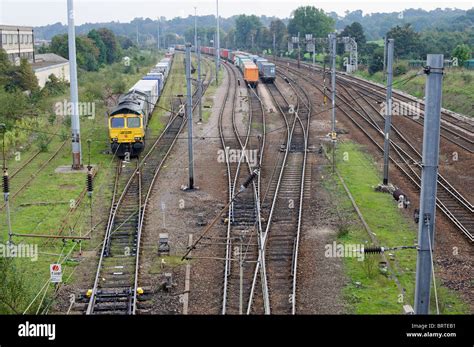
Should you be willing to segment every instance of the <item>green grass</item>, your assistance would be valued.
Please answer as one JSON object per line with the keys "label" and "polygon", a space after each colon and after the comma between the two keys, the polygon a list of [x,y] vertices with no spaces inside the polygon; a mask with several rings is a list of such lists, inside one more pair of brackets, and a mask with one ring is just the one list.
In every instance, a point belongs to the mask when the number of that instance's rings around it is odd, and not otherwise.
{"label": "green grass", "polygon": [[[203,99],[203,122],[207,122],[211,114],[213,106],[214,106],[214,96],[216,92],[218,87],[222,84],[224,76],[224,72],[222,68],[221,68],[218,75],[218,85],[216,85],[215,81],[210,85],[209,86],[204,95]],[[215,75],[215,67],[212,63],[211,66],[210,70],[213,75]],[[206,107],[205,109],[204,107],[205,105]]]}
{"label": "green grass", "polygon": [[[442,106],[447,109],[472,117],[474,117],[474,109],[472,105],[474,105],[474,71],[465,69],[451,68],[446,68],[443,80],[443,89]],[[393,83],[394,88],[405,92],[423,100],[425,93],[425,88],[426,78],[423,74],[412,79],[405,84],[403,81],[417,74],[420,70],[410,70],[405,74],[395,77]],[[366,71],[361,70],[355,74],[366,79],[385,84],[382,71],[371,75]]]}
{"label": "green grass", "polygon": [[[71,145],[69,139],[66,144],[54,159],[36,176],[24,191],[11,201],[11,221],[13,233],[57,234],[62,222],[66,218],[72,202],[77,204],[77,211],[65,223],[64,235],[83,235],[90,230],[90,213],[89,200],[87,196],[78,204],[79,195],[85,187],[86,177],[85,173],[62,174],[54,173],[57,167],[71,164]],[[139,70],[127,74],[123,73],[124,67],[120,62],[106,67],[97,72],[89,72],[79,71],[79,91],[80,101],[95,102],[95,117],[81,117],[81,130],[83,161],[84,165],[88,164],[88,150],[87,139],[91,139],[91,162],[98,170],[94,183],[93,206],[94,225],[103,219],[100,208],[106,209],[110,202],[112,185],[111,180],[114,176],[114,165],[112,155],[105,154],[109,147],[106,108],[103,98],[107,89],[112,87],[111,83],[120,82],[126,91],[155,64],[159,57],[149,57],[147,65],[142,65]],[[37,262],[32,262],[28,259],[13,258],[9,270],[10,279],[21,279],[21,300],[16,300],[15,309],[21,313],[49,278],[49,264],[58,261],[60,253],[64,257],[75,246],[72,256],[77,256],[78,245],[72,241],[63,242],[59,240],[53,241],[44,239],[15,237],[13,241],[38,245],[40,254]],[[14,193],[48,159],[64,140],[61,136],[54,136],[46,151],[42,153],[11,181],[11,192]],[[21,161],[9,160],[10,173],[39,150],[33,137],[39,133],[32,133],[33,142],[20,151]],[[36,130],[54,133],[64,131],[67,137],[70,131],[69,126],[58,119],[54,126],[44,126]],[[98,236],[91,241],[82,242],[82,250],[92,250],[102,241],[103,223],[94,234]],[[63,267],[63,281],[67,280],[78,263],[69,261]],[[55,102],[69,99],[69,94],[47,99],[53,110]],[[0,302],[0,313],[12,313],[13,311]],[[3,226],[0,238],[5,242],[8,237],[7,230]],[[0,215],[0,224],[6,226],[6,216],[3,209]],[[35,313],[40,300],[38,299],[28,312]],[[58,204],[38,205],[37,202],[62,202]],[[52,287],[50,284],[46,301],[51,299]],[[15,286],[20,284],[7,282],[6,286]],[[73,275],[69,281],[75,280]]]}
{"label": "green grass", "polygon": [[[91,139],[90,146],[91,162],[98,170],[94,183],[93,206],[93,224],[103,222],[94,233],[94,240],[82,242],[82,251],[94,250],[101,242],[107,211],[112,193],[112,180],[115,168],[113,157],[107,153],[110,147],[108,134],[105,98],[119,88],[122,92],[127,90],[148,71],[153,67],[162,56],[153,56],[149,53],[140,52],[144,58],[129,71],[120,63],[107,66],[96,72],[79,71],[79,100],[95,103],[95,117],[81,117],[81,130],[83,162],[87,166],[89,153],[87,139]],[[48,164],[32,181],[28,187],[11,202],[11,216],[12,228],[15,233],[48,234],[57,234],[62,221],[66,221],[64,235],[83,235],[90,230],[90,207],[87,195],[77,207],[76,212],[65,220],[72,202],[76,202],[85,186],[86,178],[85,173],[63,174],[54,173],[57,167],[71,164],[71,145],[69,140],[53,161]],[[75,242],[58,240],[54,241],[36,238],[14,238],[15,243],[21,242],[38,245],[40,255],[36,263],[26,259],[13,258],[9,264],[0,259],[0,266],[5,265],[7,270],[0,275],[6,275],[5,283],[0,283],[0,314],[17,312],[22,313],[37,293],[49,278],[49,265],[64,257],[75,247],[72,257],[77,257],[79,248]],[[54,136],[46,151],[42,153],[11,181],[11,190],[12,194],[37,171],[69,135],[70,127],[59,119],[51,126],[44,120],[36,126],[35,131],[29,134],[31,140],[20,149],[20,160],[16,161],[14,156],[9,159],[8,165],[11,173],[24,162],[38,151],[38,131],[46,131],[50,133],[64,133],[66,137]],[[177,54],[163,94],[149,124],[148,139],[157,138],[164,127],[172,95],[185,94],[186,83],[182,56]],[[77,267],[78,262],[66,261],[63,267],[63,281],[75,282],[76,278],[73,272]],[[0,211],[0,224],[4,226],[0,234],[0,239],[5,242],[8,238],[4,211]],[[53,109],[56,102],[69,101],[69,93],[45,100]],[[1,303],[3,299],[15,301],[14,310]],[[42,306],[52,298],[52,285],[48,285],[48,293]],[[41,296],[27,312],[35,313],[39,305]],[[56,202],[57,204],[42,205],[38,202]],[[169,258],[170,264],[174,264],[175,259]],[[0,282],[5,279],[0,276]]]}
{"label": "green grass", "polygon": [[179,267],[185,265],[190,262],[186,260],[183,261],[181,256],[163,256],[153,255],[152,258],[150,267],[149,274],[156,275],[161,273],[165,270],[171,268]]}
{"label": "green grass", "polygon": [[[158,104],[155,109],[149,122],[147,136],[152,138],[156,138],[164,128],[165,124],[163,120],[165,116],[167,116],[172,107],[171,106],[172,101],[176,98],[176,95],[186,95],[186,77],[183,63],[184,61],[184,54],[175,54],[172,67],[170,72],[164,89]],[[185,102],[185,97],[181,99]]]}
{"label": "green grass", "polygon": [[[391,195],[377,192],[373,189],[381,180],[381,176],[374,164],[374,159],[365,153],[362,148],[352,142],[345,142],[338,145],[337,154],[337,166],[365,219],[382,246],[389,247],[405,245],[414,245],[417,237],[416,225],[404,216]],[[358,314],[401,314],[403,302],[413,304],[416,262],[416,250],[403,250],[394,252],[394,261],[386,254],[390,264],[405,291],[405,297],[399,297],[400,293],[393,279],[388,278],[387,274],[379,270],[379,262],[383,259],[378,255],[366,255],[365,260],[361,261],[355,258],[344,258],[345,272],[350,281],[343,291],[343,295],[350,307],[350,312]],[[328,180],[325,187],[334,195],[338,209],[344,211],[347,219],[354,220],[358,219],[346,194],[339,181]],[[454,292],[450,291],[446,288],[441,287],[438,291],[442,313],[449,314],[468,313],[467,308]],[[345,244],[362,244],[367,245],[371,243],[369,236],[360,224],[349,223],[346,232],[340,232],[338,242]],[[436,308],[432,307],[433,313]]]}

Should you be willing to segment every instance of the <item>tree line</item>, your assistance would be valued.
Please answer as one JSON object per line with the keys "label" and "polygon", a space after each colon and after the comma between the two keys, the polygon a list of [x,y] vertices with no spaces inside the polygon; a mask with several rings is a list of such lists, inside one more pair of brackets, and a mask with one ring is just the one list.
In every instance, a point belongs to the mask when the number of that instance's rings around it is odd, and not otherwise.
{"label": "tree line", "polygon": [[[101,66],[119,61],[123,56],[123,50],[135,45],[129,38],[115,35],[113,31],[105,28],[91,29],[86,35],[76,35],[76,57],[78,66],[83,69],[89,71],[97,71]],[[68,34],[61,34],[53,37],[50,47],[42,47],[41,52],[49,52],[57,54],[67,59],[69,58],[68,53]]]}

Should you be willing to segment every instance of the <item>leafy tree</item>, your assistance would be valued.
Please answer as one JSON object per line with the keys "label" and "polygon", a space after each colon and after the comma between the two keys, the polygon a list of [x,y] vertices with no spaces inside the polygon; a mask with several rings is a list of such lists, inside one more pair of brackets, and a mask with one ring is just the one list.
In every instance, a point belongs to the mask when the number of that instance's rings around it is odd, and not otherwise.
{"label": "leafy tree", "polygon": [[257,46],[262,49],[267,48],[271,48],[273,44],[273,35],[270,30],[266,27],[262,27],[258,30],[257,35]]}
{"label": "leafy tree", "polygon": [[373,54],[369,62],[368,67],[368,71],[371,75],[379,71],[383,71],[383,67],[384,49],[381,47],[377,47],[379,48],[375,49]]}
{"label": "leafy tree", "polygon": [[431,53],[443,53],[447,58],[451,56],[457,45],[464,44],[469,45],[470,40],[473,40],[472,45],[474,48],[474,32],[472,29],[461,32],[441,31],[438,30],[434,31],[421,32],[421,36],[422,45],[421,50],[421,56],[423,57]]}
{"label": "leafy tree", "polygon": [[127,50],[128,48],[133,47],[135,46],[134,42],[129,38],[124,36],[117,36],[117,39],[120,45],[123,50]]}
{"label": "leafy tree", "polygon": [[[50,47],[51,51],[52,52],[65,58],[68,59],[68,35],[66,34],[61,34],[53,37],[51,43]],[[76,46],[77,44],[77,37],[76,39]]]}
{"label": "leafy tree", "polygon": [[395,40],[394,51],[394,56],[397,58],[419,58],[422,50],[422,44],[420,34],[414,31],[410,24],[406,24],[403,26],[397,26],[393,28],[387,33],[387,37]]}
{"label": "leafy tree", "polygon": [[318,9],[313,6],[303,6],[296,9],[293,13],[293,15],[288,24],[288,33],[293,36],[297,36],[298,32],[302,35],[309,34],[313,34],[314,37],[326,37],[334,28],[335,20],[326,15],[322,9]]}
{"label": "leafy tree", "polygon": [[12,81],[15,87],[23,91],[34,91],[38,90],[38,82],[37,78],[34,73],[31,66],[26,59],[21,59],[20,65],[14,72],[12,76]]}
{"label": "leafy tree", "polygon": [[7,85],[10,79],[11,75],[13,71],[13,67],[11,63],[5,50],[1,49],[0,50],[0,85],[5,86]]}
{"label": "leafy tree", "polygon": [[114,33],[110,30],[105,28],[101,28],[96,31],[101,38],[106,48],[106,63],[111,64],[116,61],[121,57],[121,48]]}
{"label": "leafy tree", "polygon": [[[214,39],[216,31],[216,27],[197,27],[197,35],[201,42],[201,46],[211,46],[210,41]],[[184,34],[185,43],[186,42],[192,43],[194,46],[194,26],[187,28]],[[220,28],[220,32],[221,48],[225,40],[226,35],[224,31]]]}
{"label": "leafy tree", "polygon": [[[358,48],[358,52],[364,52],[366,43],[366,38],[364,32],[364,30],[361,24],[357,22],[355,22],[350,25],[346,26],[342,32],[340,33],[339,37],[350,37],[354,38],[357,43]],[[339,44],[338,47],[338,53],[341,54],[344,52],[344,44]]]}
{"label": "leafy tree", "polygon": [[[286,50],[287,44],[287,34],[288,36],[287,28],[285,24],[282,20],[278,19],[274,20],[270,23],[270,30],[271,34],[276,36],[275,37],[276,49],[277,51]],[[272,39],[273,40],[273,36]]]}
{"label": "leafy tree", "polygon": [[51,52],[51,48],[48,46],[44,44],[42,44],[38,49],[38,54],[52,53]]}
{"label": "leafy tree", "polygon": [[174,33],[171,33],[167,32],[164,38],[164,43],[165,47],[167,47],[174,44],[183,44],[185,43],[184,40],[180,39],[178,35]]}
{"label": "leafy tree", "polygon": [[103,64],[107,62],[107,48],[101,36],[98,32],[97,30],[93,29],[88,33],[87,37],[94,41],[95,46],[98,48],[99,52],[98,62],[99,64]]}
{"label": "leafy tree", "polygon": [[237,47],[245,48],[247,49],[252,47],[252,40],[255,44],[257,38],[257,34],[262,26],[262,24],[257,16],[253,15],[240,15],[235,19],[236,39],[236,43]]}
{"label": "leafy tree", "polygon": [[459,65],[460,66],[462,66],[465,61],[469,60],[471,55],[471,51],[468,45],[464,44],[460,44],[462,45],[457,45],[452,54],[452,56],[458,59]]}
{"label": "leafy tree", "polygon": [[94,41],[89,38],[85,36],[80,36],[76,38],[77,56],[77,61],[78,65],[85,69],[89,71],[97,71],[99,68],[99,58],[100,54],[99,50],[95,45]]}
{"label": "leafy tree", "polygon": [[14,91],[8,92],[0,88],[0,122],[7,124],[13,124],[14,121],[18,119],[29,110],[29,105],[27,96],[23,92],[12,90]]}
{"label": "leafy tree", "polygon": [[[230,47],[234,48],[235,46],[236,35],[236,31],[235,28],[231,28],[224,36],[224,39],[225,47],[230,48]],[[202,45],[202,42],[201,43]]]}
{"label": "leafy tree", "polygon": [[[100,61],[105,57],[101,55],[101,50],[97,46],[97,42],[102,41],[106,48],[106,54],[104,62],[109,63],[108,58],[115,56],[116,53],[110,53],[105,42],[100,34],[97,30],[98,38],[95,33],[92,34],[93,40],[89,37],[80,35],[76,37],[76,55],[77,63],[79,67],[89,71],[97,71],[100,65]],[[52,52],[68,59],[68,38],[67,34],[55,36],[52,40],[51,47]],[[97,41],[93,39],[97,38]]]}

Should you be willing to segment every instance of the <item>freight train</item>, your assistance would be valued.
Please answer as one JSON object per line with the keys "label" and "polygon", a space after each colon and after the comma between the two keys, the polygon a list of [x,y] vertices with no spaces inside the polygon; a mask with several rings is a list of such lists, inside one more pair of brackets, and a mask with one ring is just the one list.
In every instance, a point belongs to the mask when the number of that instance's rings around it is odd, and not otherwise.
{"label": "freight train", "polygon": [[[254,88],[258,83],[259,79],[265,83],[273,83],[276,75],[276,65],[264,58],[241,51],[234,51],[227,49],[220,49],[220,57],[224,60],[231,62],[239,68],[242,73],[245,82]],[[214,56],[215,54],[215,47],[201,47],[201,53]],[[175,49],[179,51],[185,51],[185,45],[175,45]],[[190,49],[194,50],[194,46]]]}
{"label": "freight train", "polygon": [[128,156],[133,157],[138,156],[143,150],[145,146],[145,134],[148,122],[163,90],[171,68],[173,54],[169,51],[164,58],[148,73],[127,92],[119,97],[117,105],[113,108],[108,117],[109,135],[112,153],[120,157]]}

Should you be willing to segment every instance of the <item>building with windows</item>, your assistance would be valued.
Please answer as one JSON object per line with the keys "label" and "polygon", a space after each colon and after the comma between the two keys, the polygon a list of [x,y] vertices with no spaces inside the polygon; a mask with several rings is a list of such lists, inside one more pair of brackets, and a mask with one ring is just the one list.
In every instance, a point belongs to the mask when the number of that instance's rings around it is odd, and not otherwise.
{"label": "building with windows", "polygon": [[0,48],[5,50],[13,64],[19,65],[20,58],[24,58],[33,63],[35,59],[34,50],[34,32],[32,27],[2,25],[0,25]]}

